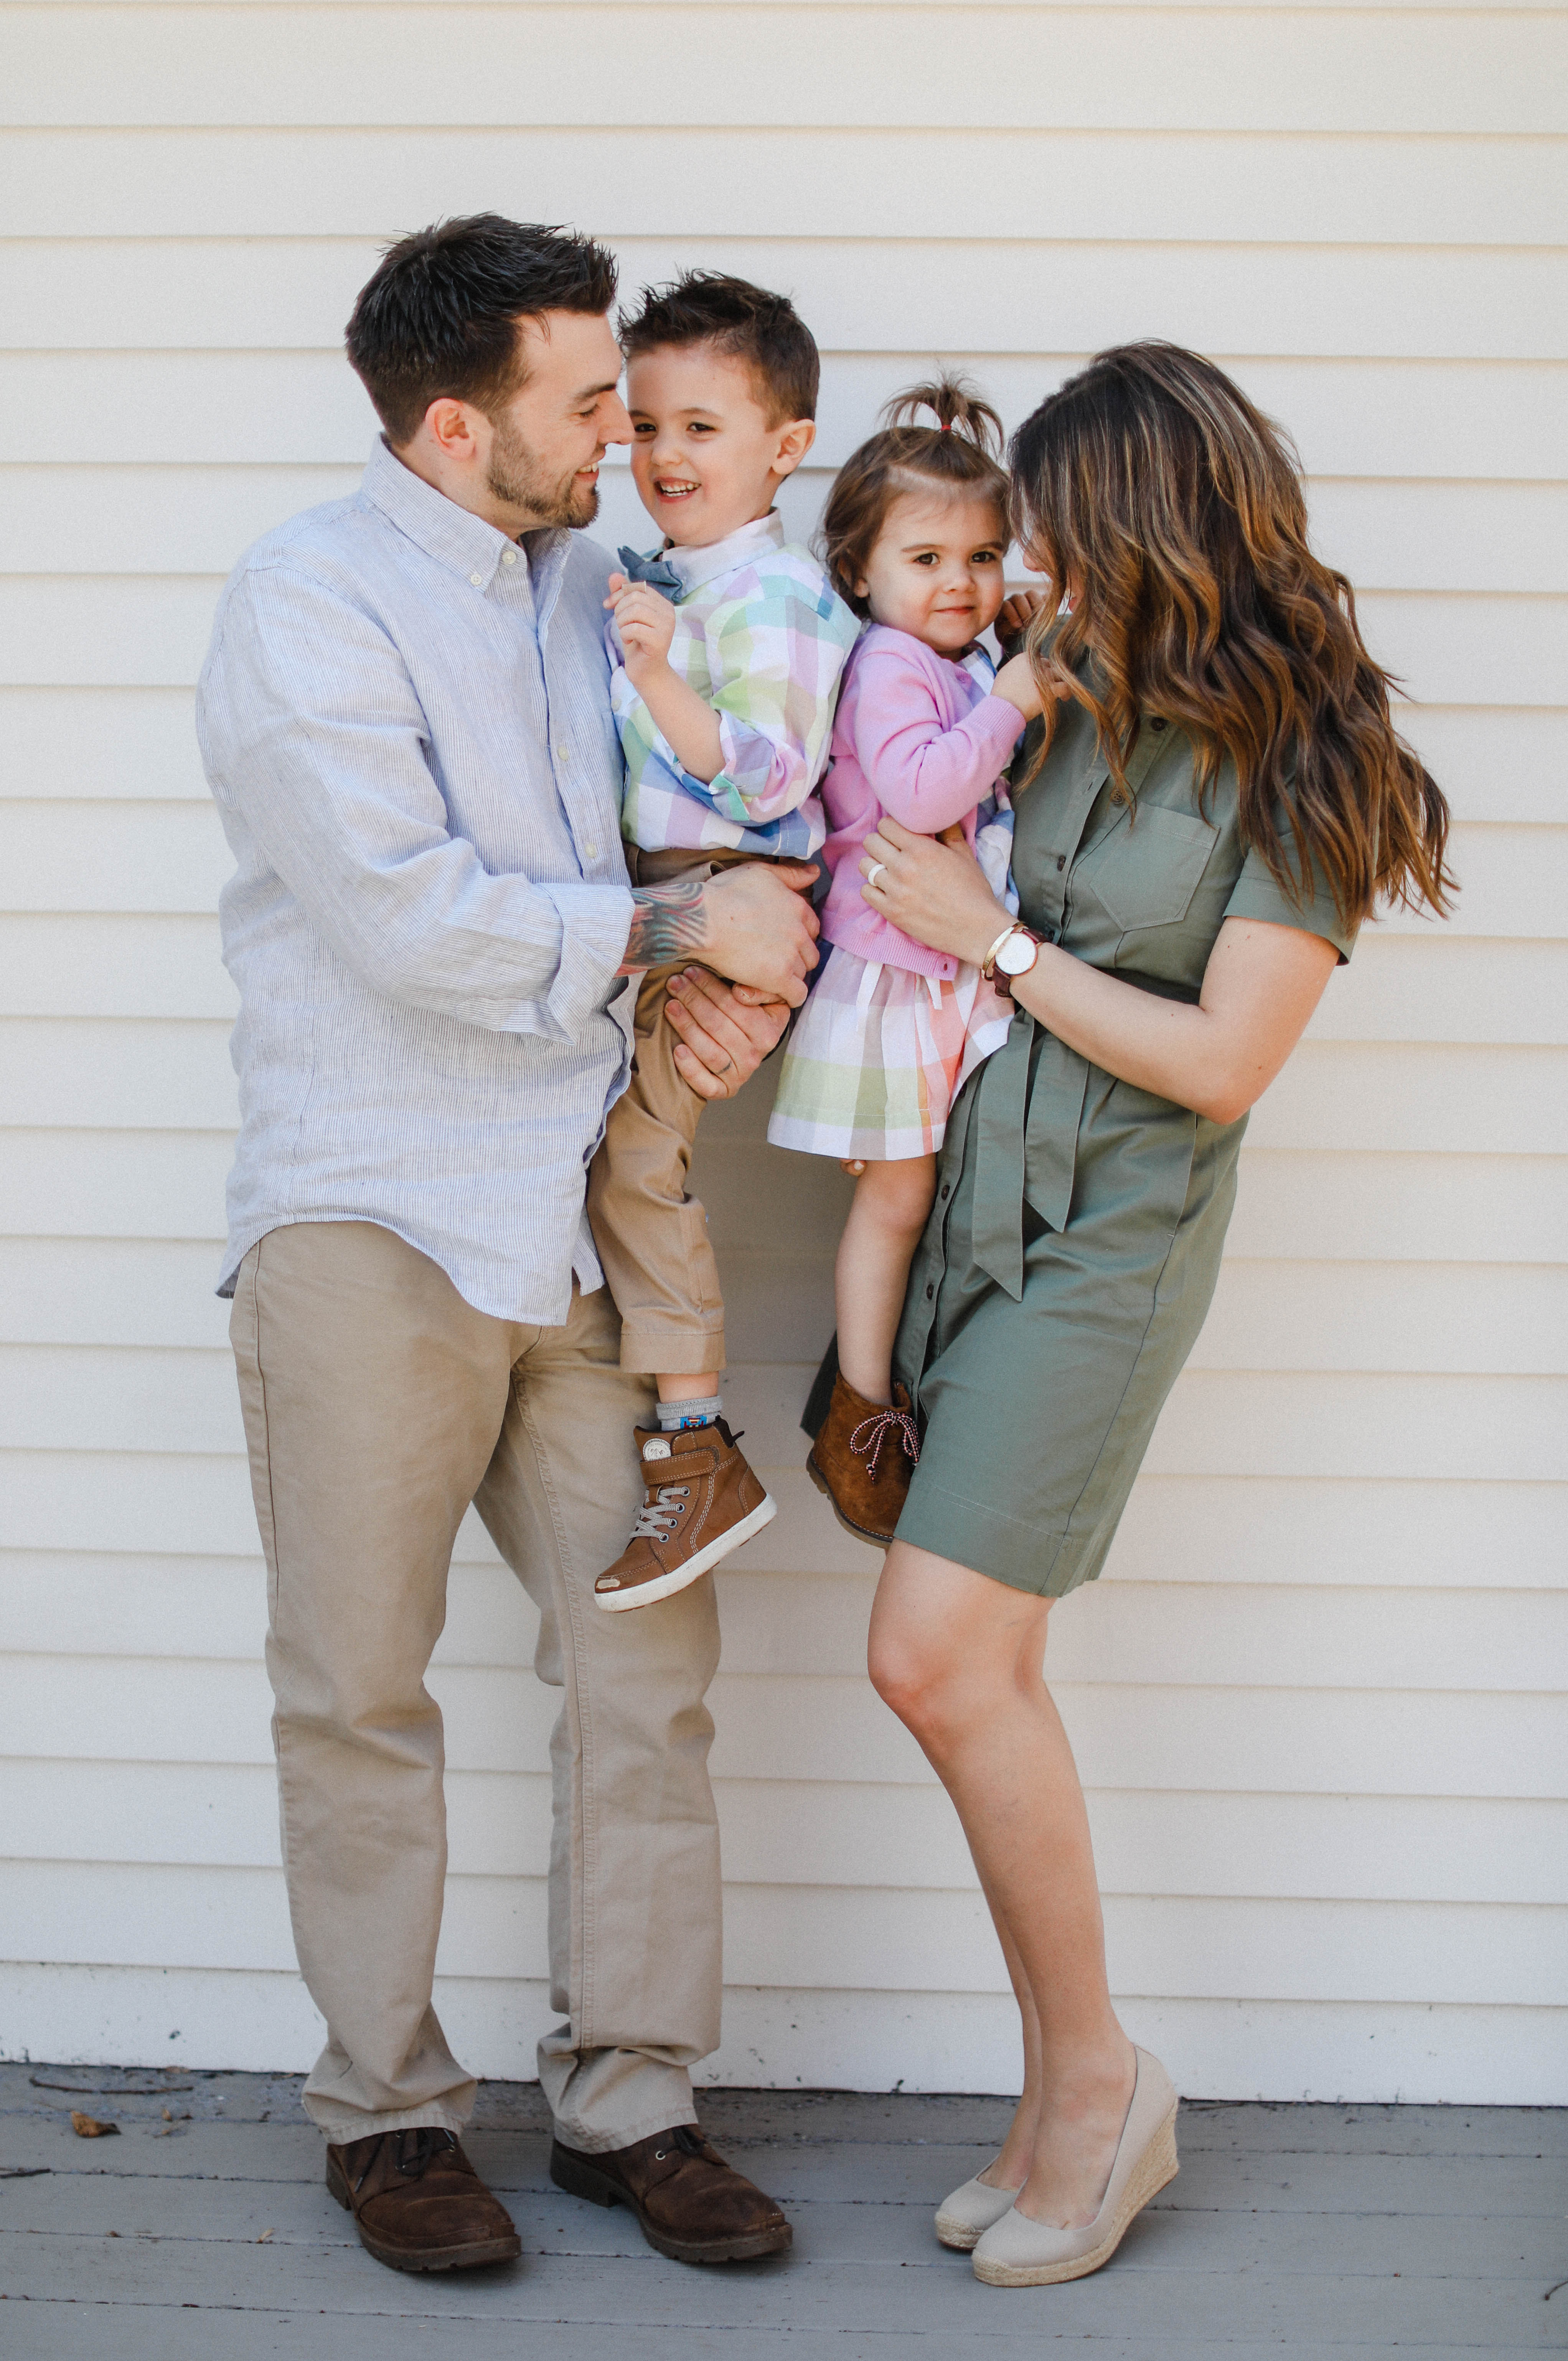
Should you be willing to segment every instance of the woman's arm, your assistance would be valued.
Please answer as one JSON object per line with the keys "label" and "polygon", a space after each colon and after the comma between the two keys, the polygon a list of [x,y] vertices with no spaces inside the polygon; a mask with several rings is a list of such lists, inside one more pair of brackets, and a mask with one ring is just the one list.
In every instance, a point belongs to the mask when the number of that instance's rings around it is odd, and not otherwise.
{"label": "woman's arm", "polygon": [[[1062,1041],[1114,1076],[1220,1123],[1232,1123],[1247,1112],[1279,1071],[1304,1030],[1338,959],[1333,944],[1299,928],[1245,918],[1223,923],[1205,971],[1198,1005],[1161,999],[1080,961],[1058,946],[1043,945],[1034,969],[1013,985],[1015,999]],[[968,852],[926,840],[885,818],[862,848],[861,874],[883,863],[882,873],[861,888],[869,904],[916,939],[976,965],[1009,920]]]}

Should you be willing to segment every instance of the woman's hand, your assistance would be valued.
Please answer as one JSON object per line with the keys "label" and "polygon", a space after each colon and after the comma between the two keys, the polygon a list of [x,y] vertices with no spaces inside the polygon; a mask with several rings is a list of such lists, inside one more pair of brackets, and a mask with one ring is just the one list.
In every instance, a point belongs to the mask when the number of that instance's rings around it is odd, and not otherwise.
{"label": "woman's hand", "polygon": [[1009,914],[996,899],[966,843],[961,849],[919,835],[886,815],[863,845],[860,865],[863,897],[869,906],[916,940],[973,964],[981,964],[1001,931],[1009,922]]}

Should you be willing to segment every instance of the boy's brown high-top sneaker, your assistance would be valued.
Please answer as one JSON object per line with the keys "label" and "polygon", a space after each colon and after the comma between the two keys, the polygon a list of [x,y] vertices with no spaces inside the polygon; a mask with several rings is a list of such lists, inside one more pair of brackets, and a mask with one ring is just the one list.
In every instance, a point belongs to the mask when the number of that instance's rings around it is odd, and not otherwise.
{"label": "boy's brown high-top sneaker", "polygon": [[646,1483],[645,1501],[627,1550],[596,1582],[596,1604],[611,1613],[639,1608],[670,1596],[690,1585],[770,1522],[776,1513],[775,1504],[746,1461],[721,1417],[704,1425],[669,1433],[636,1431]]}
{"label": "boy's brown high-top sneaker", "polygon": [[849,1385],[840,1371],[836,1377],[828,1414],[807,1458],[807,1471],[817,1488],[827,1496],[839,1522],[859,1538],[885,1548],[892,1542],[920,1452],[909,1397],[902,1384],[894,1384],[893,1407],[870,1401]]}

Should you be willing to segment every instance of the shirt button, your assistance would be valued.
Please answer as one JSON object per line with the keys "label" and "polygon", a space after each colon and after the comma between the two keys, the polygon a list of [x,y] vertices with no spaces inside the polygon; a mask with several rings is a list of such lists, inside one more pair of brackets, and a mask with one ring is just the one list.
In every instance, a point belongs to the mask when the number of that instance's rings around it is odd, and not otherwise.
{"label": "shirt button", "polygon": [[484,577],[479,573],[476,572],[469,577],[472,587],[482,588]]}
{"label": "shirt button", "polygon": [[945,1201],[949,1194],[951,1183],[945,1183],[940,1191],[940,1198]]}
{"label": "shirt button", "polygon": [[517,561],[517,551],[510,548],[503,552],[501,561],[504,566],[512,566]]}
{"label": "shirt button", "polygon": [[586,854],[588,859],[596,859],[598,855],[599,849],[597,843],[589,843],[586,848]]}
{"label": "shirt button", "polygon": [[565,742],[557,743],[555,751],[557,759],[564,763],[570,761],[570,748]]}
{"label": "shirt button", "polygon": [[925,1292],[927,1301],[931,1301],[934,1297],[934,1284],[927,1283]]}
{"label": "shirt button", "polygon": [[1066,855],[1061,855],[1057,858],[1056,867],[1058,872],[1062,871],[1065,867],[1066,862]]}

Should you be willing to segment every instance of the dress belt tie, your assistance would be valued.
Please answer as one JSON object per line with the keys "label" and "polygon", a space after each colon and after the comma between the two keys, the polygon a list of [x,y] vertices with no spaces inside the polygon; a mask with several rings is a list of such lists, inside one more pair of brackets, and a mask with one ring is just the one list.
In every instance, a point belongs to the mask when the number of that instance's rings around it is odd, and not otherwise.
{"label": "dress belt tie", "polygon": [[[974,1262],[1015,1301],[1022,1301],[1024,1276],[1023,1210],[1025,1202],[1052,1230],[1064,1231],[1070,1213],[1078,1139],[1090,1068],[1089,1061],[1069,1049],[1023,1007],[1016,1007],[1006,1043],[989,1059],[976,1082],[976,1103],[971,1119],[977,1126],[970,1247]],[[1197,988],[1118,969],[1116,977],[1155,995],[1197,1004]]]}

